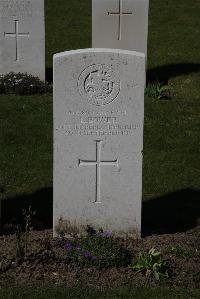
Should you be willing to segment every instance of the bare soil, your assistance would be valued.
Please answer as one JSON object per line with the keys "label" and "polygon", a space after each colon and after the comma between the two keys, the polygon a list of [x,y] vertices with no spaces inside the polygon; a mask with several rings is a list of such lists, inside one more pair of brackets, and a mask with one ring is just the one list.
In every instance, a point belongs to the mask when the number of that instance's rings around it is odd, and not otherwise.
{"label": "bare soil", "polygon": [[149,276],[145,276],[141,273],[134,272],[130,267],[124,268],[116,268],[101,270],[97,270],[93,268],[87,268],[83,269],[73,266],[67,262],[64,246],[65,241],[52,238],[52,230],[34,231],[31,232],[28,239],[28,249],[26,257],[20,258],[16,258],[17,246],[16,234],[0,236],[0,287],[16,285],[37,286],[41,285],[50,286],[60,286],[71,287],[81,284],[88,287],[103,288],[113,288],[126,285],[155,287],[154,286],[170,287],[193,288],[200,288],[200,226],[183,233],[165,234],[147,236],[141,239],[137,240],[130,239],[124,240],[124,244],[131,253],[134,260],[142,251],[147,251],[153,248],[162,251],[164,260],[167,260],[170,266],[170,277],[157,282],[154,277]]}

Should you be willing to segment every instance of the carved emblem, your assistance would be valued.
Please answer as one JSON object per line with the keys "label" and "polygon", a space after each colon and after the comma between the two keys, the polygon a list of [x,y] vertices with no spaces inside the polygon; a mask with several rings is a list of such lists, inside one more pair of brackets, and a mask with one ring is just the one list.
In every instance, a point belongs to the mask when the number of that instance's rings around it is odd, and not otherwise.
{"label": "carved emblem", "polygon": [[88,67],[83,71],[79,77],[78,84],[78,88],[80,93],[82,97],[87,99],[89,103],[93,105],[100,106],[108,104],[112,102],[116,98],[119,93],[120,89],[120,81],[116,79],[112,69],[105,65],[99,64],[95,64],[97,65],[92,65]]}

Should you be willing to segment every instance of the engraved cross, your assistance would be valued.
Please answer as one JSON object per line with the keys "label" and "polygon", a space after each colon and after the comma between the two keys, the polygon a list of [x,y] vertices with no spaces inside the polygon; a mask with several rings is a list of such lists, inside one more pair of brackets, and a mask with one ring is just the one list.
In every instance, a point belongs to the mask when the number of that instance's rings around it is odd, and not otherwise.
{"label": "engraved cross", "polygon": [[15,32],[13,33],[5,33],[4,31],[4,37],[14,37],[15,39],[15,60],[18,61],[19,61],[19,37],[29,37],[29,33],[19,33],[19,21],[17,20],[13,21],[15,22]]}
{"label": "engraved cross", "polygon": [[96,188],[95,203],[101,203],[100,193],[101,175],[101,166],[117,166],[118,168],[118,160],[116,159],[112,161],[105,161],[101,160],[101,145],[102,141],[98,140],[96,140],[96,159],[94,160],[80,160],[79,158],[79,166],[95,166],[96,168]]}
{"label": "engraved cross", "polygon": [[122,22],[123,16],[129,16],[133,14],[132,12],[123,12],[123,0],[118,0],[119,2],[119,11],[117,12],[108,12],[108,15],[115,16],[117,16],[119,18],[118,29],[118,40],[121,40],[122,38]]}

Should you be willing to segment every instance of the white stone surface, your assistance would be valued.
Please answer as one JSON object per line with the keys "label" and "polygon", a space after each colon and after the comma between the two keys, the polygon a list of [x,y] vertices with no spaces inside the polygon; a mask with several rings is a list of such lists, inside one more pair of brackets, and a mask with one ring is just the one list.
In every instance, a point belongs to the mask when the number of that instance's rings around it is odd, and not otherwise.
{"label": "white stone surface", "polygon": [[145,56],[141,53],[123,50],[103,49],[87,49],[60,53],[54,56],[54,234],[60,220],[59,226],[66,225],[69,231],[83,232],[87,225],[97,228],[109,229],[118,234],[129,234],[136,237],[140,236],[141,222],[142,170],[143,128],[144,106]]}
{"label": "white stone surface", "polygon": [[0,0],[0,74],[5,74],[11,72],[19,72],[31,74],[38,77],[43,81],[45,78],[45,42],[44,19],[44,0]]}
{"label": "white stone surface", "polygon": [[134,51],[143,52],[147,57],[147,48],[148,26],[148,18],[149,0],[92,0],[92,47],[97,48],[107,48],[124,49]]}

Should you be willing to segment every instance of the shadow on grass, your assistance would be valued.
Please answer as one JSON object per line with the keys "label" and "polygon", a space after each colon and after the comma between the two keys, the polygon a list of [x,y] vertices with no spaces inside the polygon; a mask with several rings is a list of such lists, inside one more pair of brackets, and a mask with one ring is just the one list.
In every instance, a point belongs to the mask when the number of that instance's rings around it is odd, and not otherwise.
{"label": "shadow on grass", "polygon": [[52,228],[53,210],[53,192],[52,188],[46,188],[38,191],[32,194],[28,195],[22,195],[14,198],[6,199],[2,201],[2,227],[3,233],[13,233],[13,228],[15,231],[15,226],[19,224],[24,225],[23,209],[27,209],[30,205],[33,212],[34,211],[37,213],[33,217],[32,226],[33,224],[34,229],[39,230],[43,229]]}
{"label": "shadow on grass", "polygon": [[147,82],[156,82],[154,81],[162,82],[166,84],[168,81],[170,79],[181,75],[188,74],[195,72],[200,72],[200,64],[186,63],[182,63],[178,64],[172,64],[161,66],[147,70]]}
{"label": "shadow on grass", "polygon": [[51,66],[50,68],[46,68],[45,75],[46,81],[49,83],[53,83],[53,69]]}
{"label": "shadow on grass", "polygon": [[183,190],[168,194],[164,196],[146,201],[143,202],[142,223],[142,235],[144,236],[154,234],[162,234],[169,233],[171,234],[180,232],[184,232],[197,226],[198,219],[200,218],[200,192],[190,189]]}
{"label": "shadow on grass", "polygon": [[[200,72],[200,64],[186,63],[183,63],[179,64],[172,64],[161,66],[147,70],[147,82],[156,82],[154,81],[162,82],[166,84],[167,84],[169,79],[176,77],[181,75],[188,74],[195,72]],[[53,68],[46,68],[46,80],[49,84],[53,82]]]}
{"label": "shadow on grass", "polygon": [[[183,232],[196,227],[198,219],[200,218],[200,192],[190,189],[183,190],[168,194],[164,196],[143,202],[142,219],[142,236],[145,236],[153,234],[158,234]],[[29,195],[25,195],[14,198],[4,200],[2,203],[2,214],[3,216],[2,221],[3,233],[11,233],[12,225],[22,224],[24,220],[23,219],[22,210],[29,207],[31,205],[33,211],[37,211],[33,222],[34,229],[38,230],[52,228],[53,210],[53,195],[52,188],[46,188]]]}

